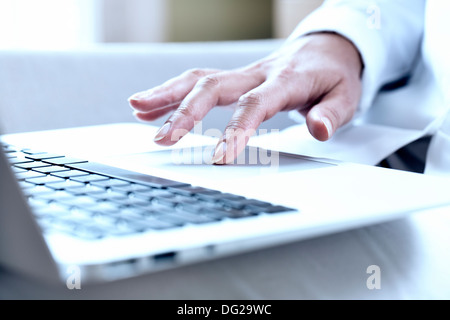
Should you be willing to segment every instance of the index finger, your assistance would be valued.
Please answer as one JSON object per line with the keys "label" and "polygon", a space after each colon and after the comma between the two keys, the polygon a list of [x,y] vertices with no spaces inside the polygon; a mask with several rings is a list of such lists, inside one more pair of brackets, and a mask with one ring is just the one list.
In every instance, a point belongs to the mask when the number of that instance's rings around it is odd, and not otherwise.
{"label": "index finger", "polygon": [[232,70],[218,73],[202,78],[195,86],[182,102],[179,107],[166,122],[156,136],[155,141],[160,144],[165,145],[172,145],[178,141],[183,135],[191,130],[197,122],[199,122],[211,109],[217,105],[228,105],[236,101],[241,95],[257,86],[264,81],[264,77],[256,72],[247,72],[240,70]]}
{"label": "index finger", "polygon": [[169,108],[179,104],[194,87],[200,79],[208,75],[219,72],[217,69],[192,69],[187,71],[186,71],[180,75],[167,81],[162,84],[151,89],[133,94],[128,100],[132,108],[142,113],[151,112],[160,109]]}

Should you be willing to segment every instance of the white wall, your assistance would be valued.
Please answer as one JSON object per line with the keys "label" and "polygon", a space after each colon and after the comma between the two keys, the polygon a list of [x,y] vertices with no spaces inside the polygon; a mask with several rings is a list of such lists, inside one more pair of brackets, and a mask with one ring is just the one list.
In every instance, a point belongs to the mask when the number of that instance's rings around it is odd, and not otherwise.
{"label": "white wall", "polygon": [[73,47],[91,43],[98,40],[98,19],[100,15],[98,11],[99,0],[0,0],[0,48],[28,48],[33,49],[62,48]]}
{"label": "white wall", "polygon": [[[271,6],[270,1],[242,0],[180,0],[0,0],[0,48],[67,48],[99,42],[156,42],[200,40],[225,40],[258,37],[258,31],[269,35],[272,27],[275,38],[285,38],[306,15],[321,4],[323,0],[274,0]],[[206,28],[209,33],[207,38],[204,34]],[[251,11],[259,14],[252,16]]]}
{"label": "white wall", "polygon": [[101,27],[102,41],[107,42],[163,42],[168,40],[167,35],[167,12],[168,0],[101,0],[102,15],[101,20],[102,20]]}

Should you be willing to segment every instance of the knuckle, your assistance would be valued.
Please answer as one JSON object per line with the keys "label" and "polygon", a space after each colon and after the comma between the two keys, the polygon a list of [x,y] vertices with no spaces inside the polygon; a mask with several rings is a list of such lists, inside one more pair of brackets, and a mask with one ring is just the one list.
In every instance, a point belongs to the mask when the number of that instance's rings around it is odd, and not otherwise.
{"label": "knuckle", "polygon": [[270,54],[272,55],[266,56],[266,57],[256,61],[244,68],[245,71],[247,71],[258,74],[266,74],[276,65],[277,57],[275,54]]}
{"label": "knuckle", "polygon": [[189,103],[185,102],[183,102],[175,111],[173,114],[173,118],[184,118],[192,121],[196,121],[195,114],[195,110],[193,105]]}
{"label": "knuckle", "polygon": [[228,124],[225,130],[224,134],[227,141],[234,140],[235,143],[239,141],[239,140],[247,142],[250,137],[254,135],[256,130],[251,126],[251,121],[244,119],[232,119]]}
{"label": "knuckle", "polygon": [[215,75],[209,75],[200,79],[200,80],[198,83],[199,86],[204,89],[211,89],[215,88],[219,86],[220,82],[219,78]]}
{"label": "knuckle", "polygon": [[199,79],[205,76],[206,75],[206,71],[204,69],[198,68],[194,68],[186,71],[185,74],[189,76],[194,77],[197,79]]}
{"label": "knuckle", "polygon": [[175,112],[176,115],[179,116],[190,118],[193,118],[193,112],[192,110],[193,106],[189,104],[183,103],[183,105],[178,108]]}
{"label": "knuckle", "polygon": [[235,133],[243,131],[250,126],[251,122],[250,119],[243,117],[239,118],[231,119],[227,127],[227,131]]}
{"label": "knuckle", "polygon": [[289,66],[283,68],[277,72],[276,77],[278,80],[287,81],[292,81],[297,75],[296,71],[291,67]]}
{"label": "knuckle", "polygon": [[328,108],[327,112],[330,119],[332,123],[332,124],[337,125],[339,126],[343,121],[341,114],[337,109],[338,108]]}
{"label": "knuckle", "polygon": [[238,100],[238,105],[241,106],[248,108],[256,108],[262,105],[264,101],[264,98],[262,94],[254,92],[250,92],[240,97],[239,102]]}
{"label": "knuckle", "polygon": [[182,105],[176,110],[175,110],[170,119],[173,121],[178,121],[182,119],[184,119],[182,121],[185,125],[193,127],[197,121],[194,110],[188,105]]}

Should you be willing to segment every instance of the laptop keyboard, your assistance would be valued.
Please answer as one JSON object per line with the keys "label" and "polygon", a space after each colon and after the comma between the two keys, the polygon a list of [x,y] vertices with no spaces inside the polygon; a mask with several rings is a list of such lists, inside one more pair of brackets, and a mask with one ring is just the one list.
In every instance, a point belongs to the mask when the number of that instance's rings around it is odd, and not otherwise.
{"label": "laptop keyboard", "polygon": [[141,174],[83,160],[30,149],[19,149],[12,146],[3,144],[2,148],[8,157],[19,183],[40,226],[46,232],[58,231],[86,239],[98,239],[111,236],[119,236],[156,230],[164,230],[208,223],[214,223],[230,219],[249,218],[266,214],[274,214],[295,211],[294,209],[215,190],[199,187],[184,183]]}

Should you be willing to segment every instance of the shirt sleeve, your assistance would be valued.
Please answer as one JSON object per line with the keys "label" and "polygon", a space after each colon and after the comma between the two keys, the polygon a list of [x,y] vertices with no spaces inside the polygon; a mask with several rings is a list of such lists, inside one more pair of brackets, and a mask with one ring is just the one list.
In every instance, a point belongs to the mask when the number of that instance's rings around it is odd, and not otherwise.
{"label": "shirt sleeve", "polygon": [[425,16],[426,0],[328,0],[299,24],[287,41],[291,41],[303,35],[316,32],[335,32],[347,38],[356,46],[360,53],[364,64],[364,69],[362,77],[362,95],[360,103],[360,111],[365,111],[371,106],[376,95],[383,85],[401,78],[410,74],[419,56],[423,34]]}

